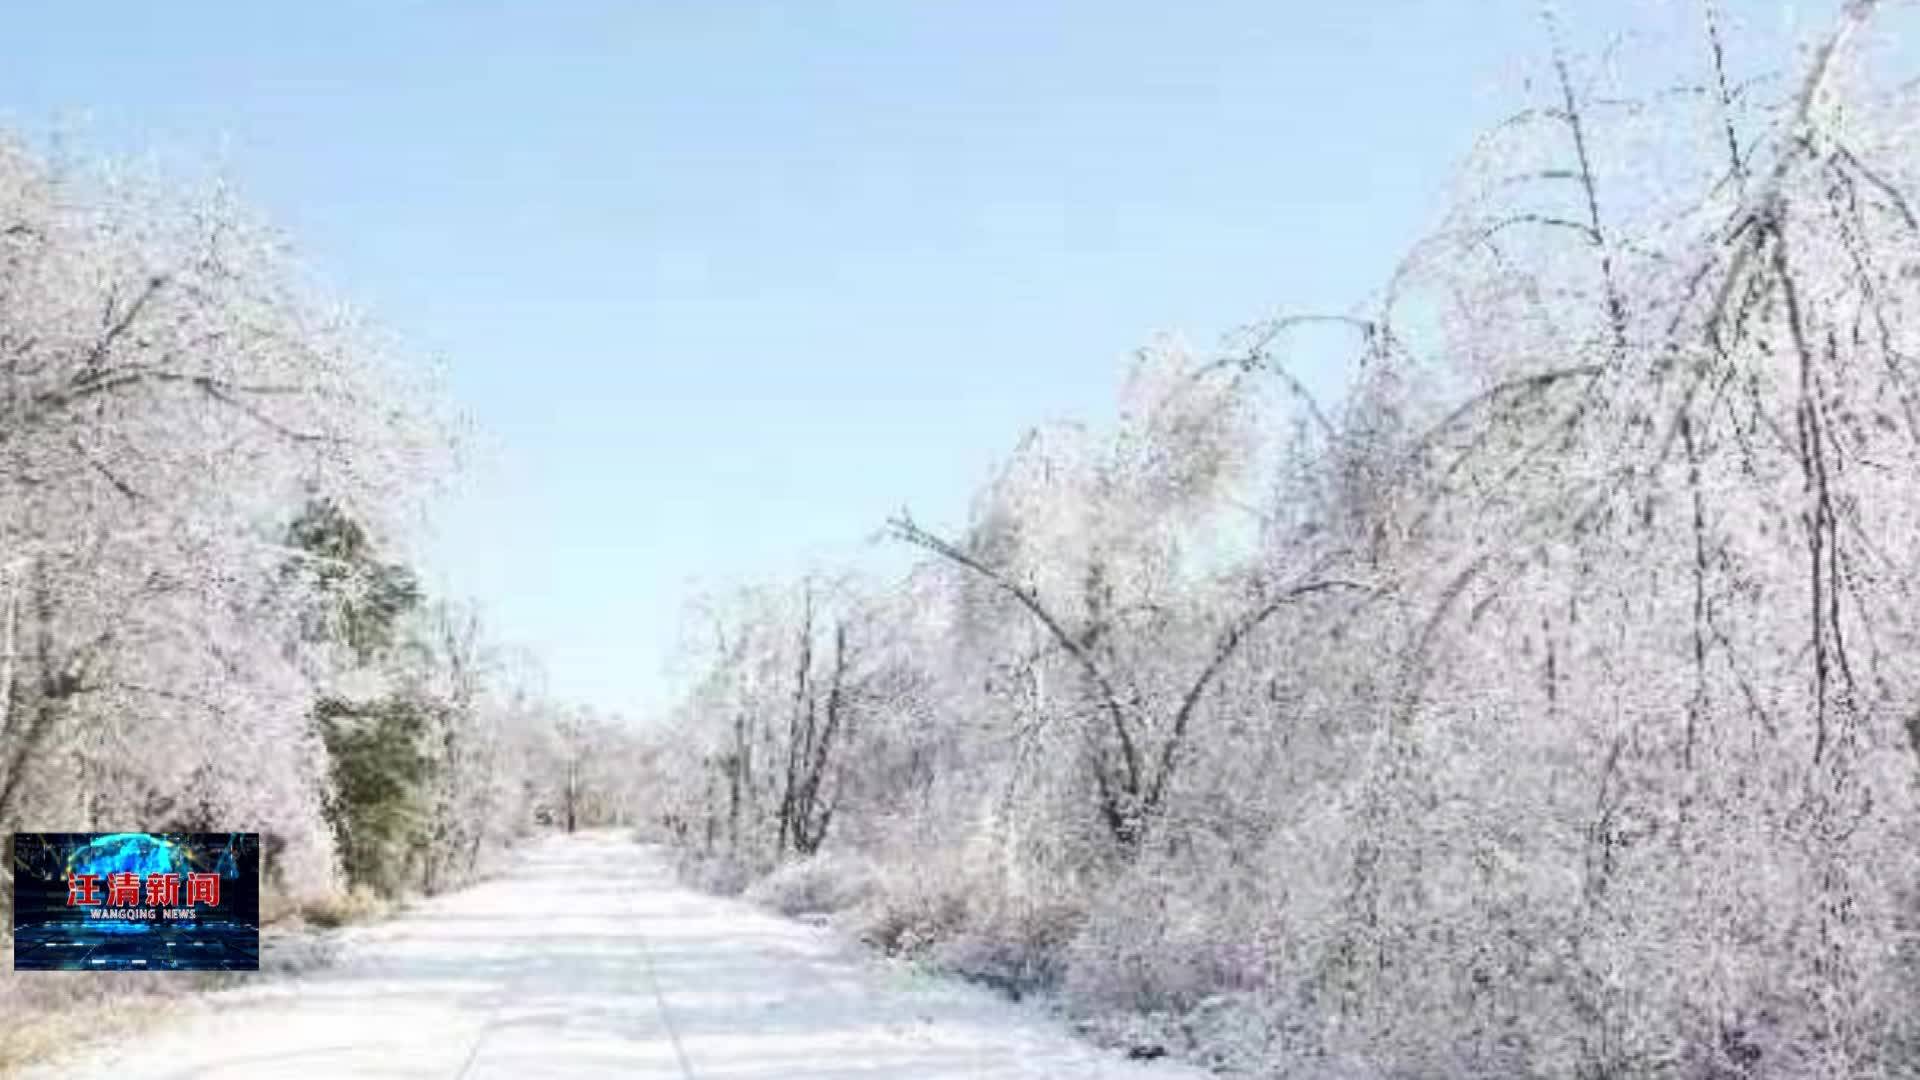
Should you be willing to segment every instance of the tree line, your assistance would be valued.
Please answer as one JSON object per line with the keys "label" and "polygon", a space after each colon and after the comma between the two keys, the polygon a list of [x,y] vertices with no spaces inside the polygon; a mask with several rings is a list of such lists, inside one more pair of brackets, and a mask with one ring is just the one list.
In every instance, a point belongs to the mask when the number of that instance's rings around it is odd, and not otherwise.
{"label": "tree line", "polygon": [[427,369],[308,279],[281,237],[222,186],[182,184],[122,166],[76,163],[0,138],[0,830],[257,830],[266,833],[270,894],[298,903],[361,885],[383,894],[439,890],[471,878],[488,855],[543,820],[570,825],[614,820],[624,743],[619,724],[553,702],[531,661],[492,640],[468,607],[428,595],[397,553],[433,485],[454,476],[453,429]]}
{"label": "tree line", "polygon": [[[1892,5],[1849,0],[1830,29],[1782,69],[1742,68],[1737,28],[1710,2],[1637,40],[1688,43],[1681,69],[1550,51],[1530,103],[1477,142],[1448,213],[1358,313],[1269,320],[1202,354],[1164,344],[1141,350],[1109,423],[1036,428],[948,531],[901,512],[886,530],[924,557],[904,576],[822,575],[720,597],[689,621],[701,672],[659,742],[653,821],[709,879],[801,907],[841,907],[871,941],[1010,988],[1051,990],[1079,1012],[1231,1068],[1287,1076],[1894,1077],[1920,1063],[1914,924],[1920,689],[1914,594],[1920,582],[1920,220],[1915,211],[1920,83],[1897,71]],[[1338,391],[1315,390],[1289,360],[1353,343]]]}

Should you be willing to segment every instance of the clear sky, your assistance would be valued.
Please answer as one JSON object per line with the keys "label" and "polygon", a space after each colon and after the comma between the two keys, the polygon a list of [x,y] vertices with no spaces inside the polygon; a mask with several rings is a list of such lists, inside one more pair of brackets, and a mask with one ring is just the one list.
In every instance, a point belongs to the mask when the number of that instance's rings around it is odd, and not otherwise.
{"label": "clear sky", "polygon": [[[36,137],[64,127],[94,149],[167,151],[210,161],[286,228],[326,280],[420,349],[446,356],[457,401],[491,435],[498,459],[445,514],[424,556],[430,581],[480,600],[499,634],[540,653],[559,695],[638,715],[660,704],[683,603],[696,587],[785,575],[809,560],[864,556],[861,541],[903,503],[931,522],[957,523],[971,489],[1031,422],[1105,412],[1129,349],[1166,330],[1205,347],[1234,326],[1283,309],[1345,310],[1369,296],[1405,245],[1433,220],[1444,184],[1478,129],[1523,102],[1510,66],[1545,49],[1536,0],[1119,2],[376,2],[34,4],[8,12],[0,86],[4,120]],[[1575,31],[1618,28],[1618,3],[1564,3]]]}

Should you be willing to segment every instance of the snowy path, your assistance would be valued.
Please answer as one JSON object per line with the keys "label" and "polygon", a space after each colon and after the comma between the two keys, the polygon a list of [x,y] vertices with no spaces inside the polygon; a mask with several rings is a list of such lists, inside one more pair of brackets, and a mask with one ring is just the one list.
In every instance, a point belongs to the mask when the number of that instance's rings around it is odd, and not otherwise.
{"label": "snowy path", "polygon": [[505,876],[428,903],[392,922],[350,931],[337,966],[296,978],[272,978],[212,996],[192,1018],[127,1045],[58,1063],[34,1075],[69,1078],[405,1077],[474,1080],[490,1077],[760,1078],[764,1080],[1154,1077],[1170,1080],[1203,1075],[1162,1064],[1132,1063],[1083,1043],[1045,1016],[969,987],[876,963],[824,931],[677,886],[659,854],[611,834],[551,838],[529,847]]}

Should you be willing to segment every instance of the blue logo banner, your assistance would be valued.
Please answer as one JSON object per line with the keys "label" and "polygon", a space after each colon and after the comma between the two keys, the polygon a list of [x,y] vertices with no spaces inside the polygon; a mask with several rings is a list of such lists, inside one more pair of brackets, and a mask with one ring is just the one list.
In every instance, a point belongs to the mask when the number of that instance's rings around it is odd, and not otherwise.
{"label": "blue logo banner", "polygon": [[17,833],[12,837],[14,970],[259,970],[259,833],[117,833]]}

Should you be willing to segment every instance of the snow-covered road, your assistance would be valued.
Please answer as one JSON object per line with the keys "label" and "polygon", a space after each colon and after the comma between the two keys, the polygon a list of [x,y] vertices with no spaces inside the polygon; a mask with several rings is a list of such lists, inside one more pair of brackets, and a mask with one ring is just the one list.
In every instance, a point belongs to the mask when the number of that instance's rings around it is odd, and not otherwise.
{"label": "snow-covered road", "polygon": [[33,1075],[67,1078],[401,1077],[476,1080],[486,1077],[762,1078],[766,1080],[1150,1077],[1172,1080],[1203,1075],[1164,1064],[1131,1062],[1077,1040],[1054,1020],[976,989],[873,960],[828,932],[679,887],[659,853],[611,833],[547,838],[521,851],[509,873],[468,890],[435,899],[390,922],[347,932],[339,964],[296,978],[268,978],[217,994],[183,1022],[127,1044],[60,1061]]}

